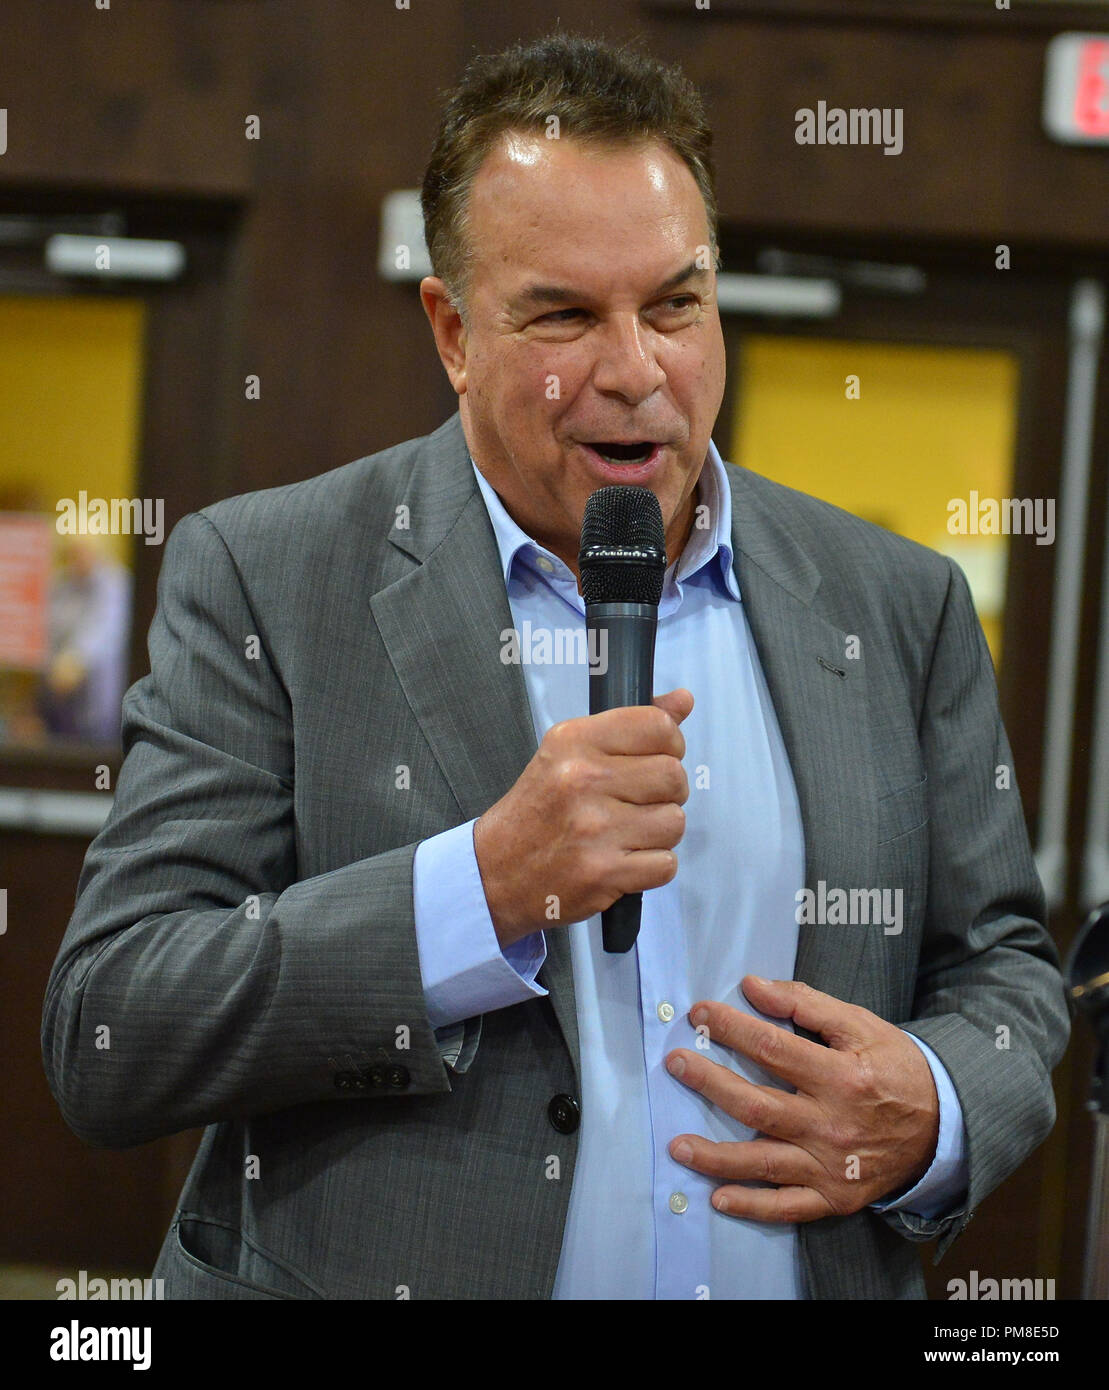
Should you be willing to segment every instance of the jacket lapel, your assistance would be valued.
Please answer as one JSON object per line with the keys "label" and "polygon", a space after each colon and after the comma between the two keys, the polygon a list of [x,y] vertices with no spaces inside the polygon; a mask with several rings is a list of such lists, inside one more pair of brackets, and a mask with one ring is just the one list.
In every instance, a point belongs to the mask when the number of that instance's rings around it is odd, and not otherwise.
{"label": "jacket lapel", "polygon": [[[821,582],[819,570],[790,534],[784,506],[778,515],[752,487],[745,470],[725,464],[732,488],[735,568],[743,602],[779,722],[798,793],[805,845],[805,886],[817,895],[822,880],[828,890],[873,885],[877,869],[875,777],[868,721],[865,651],[849,656],[848,633],[815,612],[814,601]],[[794,977],[838,998],[852,999],[867,927],[801,924]]]}
{"label": "jacket lapel", "polygon": [[[510,789],[538,747],[521,666],[501,662],[502,632],[513,624],[492,525],[473,474],[458,413],[424,442],[404,498],[411,528],[389,534],[395,545],[420,563],[401,579],[373,596],[369,604],[403,692],[457,802],[460,823],[481,815]],[[578,1035],[569,938],[564,930],[547,933],[547,957],[538,979],[546,989],[580,1076]],[[429,662],[450,675],[456,698],[446,705],[426,675]]]}

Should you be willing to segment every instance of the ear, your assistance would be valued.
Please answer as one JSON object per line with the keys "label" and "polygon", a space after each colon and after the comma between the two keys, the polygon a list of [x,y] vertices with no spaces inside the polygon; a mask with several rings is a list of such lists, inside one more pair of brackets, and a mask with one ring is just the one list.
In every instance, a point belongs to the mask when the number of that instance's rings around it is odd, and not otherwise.
{"label": "ear", "polygon": [[436,276],[429,276],[420,281],[420,297],[431,326],[438,352],[452,386],[459,396],[466,392],[466,347],[467,331],[457,310],[451,303],[444,282]]}

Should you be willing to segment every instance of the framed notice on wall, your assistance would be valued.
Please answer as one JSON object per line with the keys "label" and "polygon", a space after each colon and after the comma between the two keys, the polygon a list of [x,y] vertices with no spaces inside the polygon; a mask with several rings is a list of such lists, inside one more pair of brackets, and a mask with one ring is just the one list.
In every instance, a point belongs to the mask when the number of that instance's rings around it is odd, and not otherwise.
{"label": "framed notice on wall", "polygon": [[48,652],[48,592],[52,558],[53,528],[50,518],[31,514],[0,513],[0,666],[27,671],[39,671],[45,666]]}

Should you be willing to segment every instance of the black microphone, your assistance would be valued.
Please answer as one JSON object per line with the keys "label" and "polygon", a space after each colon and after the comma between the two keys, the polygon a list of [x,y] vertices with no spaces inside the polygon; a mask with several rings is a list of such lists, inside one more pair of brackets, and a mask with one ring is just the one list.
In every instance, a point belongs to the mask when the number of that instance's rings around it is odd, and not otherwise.
{"label": "black microphone", "polygon": [[[588,498],[583,517],[579,563],[582,595],[585,603],[589,664],[589,713],[593,714],[620,707],[652,704],[655,637],[666,566],[665,536],[659,503],[654,493],[645,487],[619,484],[598,489]],[[634,945],[640,928],[642,893],[623,895],[601,914],[604,951],[624,954]]]}

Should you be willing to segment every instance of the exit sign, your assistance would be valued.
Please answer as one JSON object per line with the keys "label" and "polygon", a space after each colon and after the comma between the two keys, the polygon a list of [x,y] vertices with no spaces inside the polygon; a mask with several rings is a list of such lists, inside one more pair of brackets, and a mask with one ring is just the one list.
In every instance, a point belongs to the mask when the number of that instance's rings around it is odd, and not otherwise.
{"label": "exit sign", "polygon": [[1109,34],[1064,33],[1053,38],[1047,46],[1044,90],[1043,121],[1047,133],[1056,140],[1072,144],[1109,144]]}

